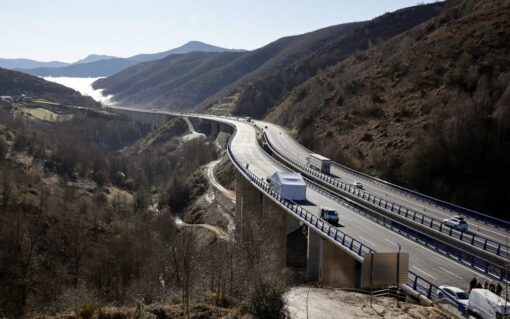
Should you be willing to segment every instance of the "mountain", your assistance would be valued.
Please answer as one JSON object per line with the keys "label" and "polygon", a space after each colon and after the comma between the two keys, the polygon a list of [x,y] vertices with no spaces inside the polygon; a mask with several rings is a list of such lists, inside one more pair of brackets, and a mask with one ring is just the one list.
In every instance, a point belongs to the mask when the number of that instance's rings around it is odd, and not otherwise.
{"label": "mountain", "polygon": [[94,88],[107,88],[104,94],[115,93],[117,101],[133,105],[144,105],[148,103],[160,104],[172,103],[177,108],[190,106],[190,103],[197,103],[222,88],[228,77],[222,82],[201,80],[209,78],[216,79],[217,77],[213,75],[224,67],[242,56],[243,52],[227,52],[223,53],[213,52],[193,52],[188,54],[171,55],[161,60],[140,63],[105,79],[100,79],[93,84]]}
{"label": "mountain", "polygon": [[286,125],[304,145],[354,168],[450,201],[475,209],[505,217],[508,194],[507,182],[510,178],[510,168],[505,164],[510,156],[510,42],[510,5],[508,1],[465,0],[451,2],[447,10],[438,16],[377,46],[351,56],[310,79],[294,89],[270,110],[266,119]]}
{"label": "mountain", "polygon": [[240,52],[245,50],[231,49],[227,49],[205,43],[198,41],[191,41],[177,48],[169,50],[164,52],[149,54],[141,54],[133,56],[127,59],[141,62],[145,62],[149,61],[158,60],[171,55],[180,54],[185,54],[191,52]]}
{"label": "mountain", "polygon": [[74,64],[88,63],[95,62],[102,60],[105,60],[117,58],[117,57],[114,56],[104,55],[91,54],[84,58],[79,60],[73,63]]}
{"label": "mountain", "polygon": [[245,52],[221,52],[197,55],[192,53],[180,56],[171,56],[164,59],[136,65],[105,79],[100,79],[94,83],[94,88],[105,88],[105,94],[114,94],[116,101],[125,105],[134,105],[145,107],[154,106],[175,109],[189,109],[195,107],[210,97],[215,95],[236,83],[253,72],[274,68],[290,64],[302,55],[307,54],[320,47],[323,43],[335,38],[353,29],[358,23],[350,23],[331,27],[297,36],[285,37],[256,50]]}
{"label": "mountain", "polygon": [[23,69],[43,67],[60,67],[68,65],[68,63],[60,62],[59,61],[43,62],[27,59],[8,59],[0,58],[0,68],[11,69]]}
{"label": "mountain", "polygon": [[77,92],[64,86],[36,77],[12,70],[0,69],[0,95],[15,96],[22,94],[22,93],[30,97],[41,98],[62,104],[83,106],[88,107],[98,107],[101,105],[92,99],[92,98],[84,96]]}
{"label": "mountain", "polygon": [[445,2],[435,3],[405,8],[394,12],[385,14],[370,21],[361,24],[348,33],[335,37],[311,52],[301,56],[293,63],[285,67],[276,68],[255,74],[246,82],[235,88],[234,92],[238,94],[238,101],[233,114],[246,115],[259,118],[264,116],[272,106],[276,104],[290,92],[295,87],[325,69],[349,57],[379,44],[407,31],[441,13],[447,4]]}
{"label": "mountain", "polygon": [[140,54],[127,58],[123,58],[101,55],[90,55],[84,59],[63,67],[49,67],[27,68],[20,68],[16,70],[37,76],[57,76],[80,77],[103,77],[112,75],[116,73],[140,62],[146,62],[160,59],[170,55],[187,53],[195,51],[206,52],[242,51],[236,50],[226,49],[219,47],[196,41],[191,41],[177,48],[163,52],[150,54]]}
{"label": "mountain", "polygon": [[[353,23],[334,26],[295,36],[285,37],[256,50],[242,53],[238,57],[227,64],[218,64],[215,69],[208,68],[203,73],[193,72],[194,76],[177,83],[173,80],[180,75],[173,70],[179,66],[186,70],[198,71],[205,61],[195,57],[191,60],[184,58],[177,60],[168,58],[149,64],[139,64],[108,78],[95,81],[95,88],[104,88],[106,94],[113,94],[116,101],[124,105],[167,108],[179,110],[199,107],[212,110],[220,106],[237,100],[234,113],[256,116],[262,115],[288,93],[291,89],[307,80],[321,70],[335,64],[351,55],[389,39],[439,14],[445,5],[444,3],[435,3],[400,10],[380,17],[368,22]],[[186,62],[177,67],[178,61]],[[203,55],[204,60],[210,58]]]}
{"label": "mountain", "polygon": [[101,60],[93,62],[72,64],[64,67],[54,68],[45,67],[30,69],[20,69],[19,71],[36,76],[50,76],[59,77],[63,76],[70,77],[101,77],[111,75],[137,63],[136,61],[120,58],[111,58],[113,59]]}

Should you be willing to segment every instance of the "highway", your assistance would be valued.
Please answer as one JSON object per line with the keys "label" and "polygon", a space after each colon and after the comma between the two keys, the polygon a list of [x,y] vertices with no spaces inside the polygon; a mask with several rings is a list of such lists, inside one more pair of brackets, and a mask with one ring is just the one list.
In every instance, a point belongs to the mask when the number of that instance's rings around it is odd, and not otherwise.
{"label": "highway", "polygon": [[[354,210],[343,205],[312,188],[308,187],[307,192],[307,197],[310,203],[304,207],[317,216],[321,206],[326,206],[337,210],[340,217],[340,230],[378,252],[397,252],[397,244],[401,244],[403,252],[408,252],[410,256],[410,270],[437,285],[450,285],[465,288],[473,277],[483,280],[494,280],[469,267],[434,251],[385,227],[380,225],[361,215]],[[236,133],[230,141],[231,152],[238,162],[245,167],[248,166],[250,171],[262,180],[278,171],[287,170],[262,150],[257,141],[257,132],[254,124],[229,118],[209,115],[191,114],[178,114],[167,112],[158,112],[163,114],[176,115],[181,115],[206,119],[229,124],[236,128]],[[289,151],[296,157],[304,157],[304,152],[298,147],[293,148]],[[275,130],[273,135],[284,135],[279,132]],[[290,144],[293,140],[289,137],[288,142]],[[297,152],[301,154],[292,153]]]}
{"label": "highway", "polygon": [[[402,250],[410,254],[410,270],[431,281],[438,285],[447,284],[464,288],[473,277],[491,280],[470,268],[456,262],[394,232],[366,218],[312,189],[307,188],[307,198],[313,204],[303,207],[317,215],[321,205],[336,209],[340,214],[341,231],[355,238],[378,252],[396,252],[398,243],[402,246]],[[264,178],[284,169],[272,159],[259,147],[256,138],[256,131],[253,125],[244,122],[225,120],[236,126],[237,132],[231,142],[231,149],[235,157],[244,165],[249,164],[249,169],[260,178]]]}
{"label": "highway", "polygon": [[[339,178],[344,182],[349,183],[356,181],[361,181],[366,191],[370,193],[399,204],[406,207],[420,212],[437,219],[442,220],[458,214],[448,210],[417,199],[413,196],[408,196],[389,186],[381,184],[375,181],[371,181],[367,179],[361,179],[357,176],[351,174],[332,165],[331,170],[331,174]],[[265,131],[272,144],[277,148],[279,152],[304,164],[307,164],[307,157],[312,153],[296,141],[281,127],[271,123],[260,121],[255,121],[260,128],[267,127]],[[469,231],[482,235],[506,246],[507,236],[508,235],[504,229],[497,228],[471,218],[467,217],[468,222],[470,227]]]}

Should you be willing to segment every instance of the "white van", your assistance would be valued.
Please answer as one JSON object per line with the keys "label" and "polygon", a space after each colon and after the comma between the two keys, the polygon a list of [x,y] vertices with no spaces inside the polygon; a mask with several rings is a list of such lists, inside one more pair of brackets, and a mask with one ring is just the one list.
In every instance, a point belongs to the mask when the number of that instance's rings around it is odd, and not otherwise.
{"label": "white van", "polygon": [[477,315],[484,319],[491,319],[510,318],[510,302],[507,302],[506,309],[505,308],[505,299],[486,289],[472,289],[469,297],[468,306],[468,311]]}

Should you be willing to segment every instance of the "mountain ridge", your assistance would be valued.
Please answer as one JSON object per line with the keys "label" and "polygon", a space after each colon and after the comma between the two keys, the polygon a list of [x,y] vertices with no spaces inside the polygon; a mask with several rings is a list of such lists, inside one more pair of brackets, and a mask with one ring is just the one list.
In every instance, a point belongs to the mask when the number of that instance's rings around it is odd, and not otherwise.
{"label": "mountain ridge", "polygon": [[34,68],[16,68],[16,71],[24,72],[36,76],[59,76],[82,77],[103,77],[112,75],[128,67],[136,64],[142,62],[157,60],[170,55],[187,53],[195,51],[206,52],[237,52],[243,50],[233,49],[227,49],[205,43],[198,41],[190,41],[181,46],[162,52],[143,54],[139,54],[126,58],[117,57],[106,55],[102,55],[92,54],[83,59],[76,61],[75,63],[64,65],[60,67],[50,67],[46,66]]}

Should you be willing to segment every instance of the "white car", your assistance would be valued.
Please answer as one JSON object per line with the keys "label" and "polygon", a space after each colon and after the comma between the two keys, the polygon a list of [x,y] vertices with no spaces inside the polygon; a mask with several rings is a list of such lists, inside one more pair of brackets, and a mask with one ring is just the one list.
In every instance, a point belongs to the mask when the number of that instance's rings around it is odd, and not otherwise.
{"label": "white car", "polygon": [[444,298],[449,299],[458,303],[462,305],[467,309],[469,297],[468,293],[462,289],[456,287],[450,286],[446,286],[442,285],[444,286],[439,286],[439,288],[436,293],[439,297],[440,298]]}
{"label": "white car", "polygon": [[353,183],[352,181],[352,185],[357,188],[359,189],[363,189],[364,188],[362,183],[358,181],[354,181]]}
{"label": "white car", "polygon": [[443,224],[460,231],[465,231],[468,229],[468,225],[467,223],[462,216],[453,216],[455,217],[448,218],[443,220]]}

